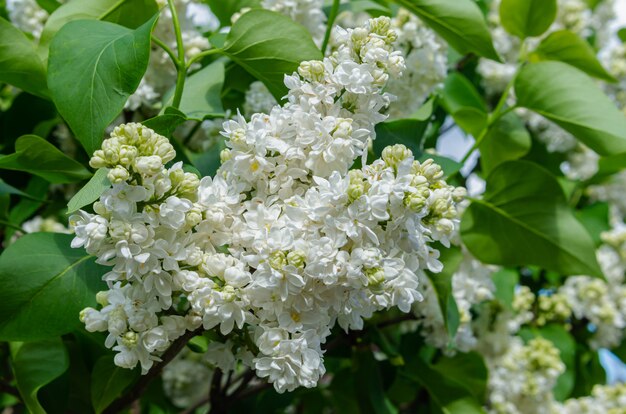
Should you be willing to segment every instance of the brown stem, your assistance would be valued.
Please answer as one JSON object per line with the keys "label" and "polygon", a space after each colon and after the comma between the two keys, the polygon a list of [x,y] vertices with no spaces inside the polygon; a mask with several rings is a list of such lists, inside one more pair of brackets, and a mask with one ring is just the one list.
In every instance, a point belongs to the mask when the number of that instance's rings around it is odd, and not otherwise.
{"label": "brown stem", "polygon": [[161,357],[161,361],[153,366],[148,373],[140,378],[130,391],[119,398],[103,411],[103,414],[115,414],[121,412],[134,401],[139,399],[151,381],[157,377],[168,363],[172,361],[185,346],[190,339],[202,332],[202,327],[194,331],[189,331],[173,342]]}

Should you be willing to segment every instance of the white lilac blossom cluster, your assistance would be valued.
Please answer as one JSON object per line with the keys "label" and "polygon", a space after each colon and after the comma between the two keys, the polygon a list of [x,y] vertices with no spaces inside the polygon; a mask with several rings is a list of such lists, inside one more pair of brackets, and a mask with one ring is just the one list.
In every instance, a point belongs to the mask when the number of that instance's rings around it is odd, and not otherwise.
{"label": "white lilac blossom cluster", "polygon": [[[390,104],[387,113],[392,118],[399,118],[409,116],[417,110],[437,87],[441,86],[447,74],[448,56],[448,45],[433,30],[428,27],[417,17],[405,9],[400,8],[396,16],[391,18],[391,26],[397,34],[397,38],[393,45],[395,49],[400,50],[405,57],[406,68],[401,79],[390,79],[386,91],[396,96],[396,100]],[[370,16],[365,12],[353,12],[348,10],[340,13],[337,18],[337,22],[341,25],[351,27],[358,25]]]}
{"label": "white lilac blossom cluster", "polygon": [[532,339],[525,345],[519,337],[514,337],[505,353],[495,358],[487,358],[486,362],[489,369],[488,392],[488,413],[493,414],[551,414],[554,401],[552,390],[558,378],[565,370],[565,365],[560,358],[560,352],[549,340],[539,337]]}
{"label": "white lilac blossom cluster", "polygon": [[408,116],[417,111],[432,92],[442,84],[447,74],[448,54],[448,45],[437,34],[413,14],[404,9],[400,9],[397,14],[392,20],[392,26],[397,34],[397,41],[393,44],[395,48],[402,51],[405,57],[406,67],[402,78],[390,81],[386,90],[397,97],[396,101],[390,105],[388,113],[391,118],[399,118]]}
{"label": "white lilac blossom cluster", "polygon": [[[396,38],[386,17],[369,20],[363,28],[336,30],[341,45],[325,60],[303,62],[296,73],[284,79],[289,89],[286,105],[274,107],[269,114],[254,114],[248,123],[240,116],[223,124],[228,149],[222,152],[222,164],[215,177],[196,178],[176,164],[168,169],[163,166],[176,155],[167,140],[137,123],[118,127],[90,161],[94,168],[108,168],[113,188],[104,193],[91,214],[82,211],[71,219],[76,232],[73,247],[83,247],[101,263],[114,267],[104,277],[110,289],[97,295],[102,309],[85,309],[80,316],[90,331],[109,331],[106,345],[117,351],[115,363],[128,368],[140,363],[145,373],[171,342],[188,330],[218,328],[222,336],[248,338],[225,346],[242,364],[251,366],[260,378],[267,378],[279,392],[316,385],[324,370],[322,344],[336,323],[346,330],[363,328],[363,320],[379,310],[397,307],[406,313],[421,296],[417,288],[423,269],[440,272],[439,252],[430,243],[437,241],[447,246],[459,223],[456,205],[464,195],[464,189],[447,186],[440,167],[429,160],[418,162],[402,144],[384,149],[382,158],[366,165],[365,155],[376,124],[387,118],[380,113],[393,98],[383,91],[389,77],[399,76],[404,68],[403,57],[391,47]],[[349,170],[362,155],[364,168]],[[247,353],[241,351],[241,343],[247,343]]]}
{"label": "white lilac blossom cluster", "polygon": [[558,414],[623,414],[626,406],[626,383],[618,383],[613,385],[597,385],[592,388],[591,396],[574,399],[569,399],[562,404],[555,404],[553,413]]}
{"label": "white lilac blossom cluster", "polygon": [[202,218],[201,207],[195,203],[199,181],[195,175],[183,172],[180,162],[168,169],[163,166],[174,158],[175,152],[168,140],[139,124],[128,124],[116,127],[110,138],[103,142],[102,149],[95,152],[89,164],[95,168],[109,168],[108,177],[113,186],[103,194],[93,206],[94,214],[81,211],[69,218],[76,234],[71,247],[84,247],[87,252],[98,257],[98,263],[112,267],[111,271],[103,276],[110,289],[96,295],[102,309],[85,308],[80,316],[89,331],[108,331],[106,346],[116,351],[115,362],[119,367],[132,368],[140,363],[144,374],[158,358],[156,354],[166,350],[170,343],[189,329],[196,329],[202,321],[192,312],[183,316],[163,312],[179,305],[185,285],[186,266],[198,266],[202,259],[202,252],[193,243],[191,230]]}
{"label": "white lilac blossom cluster", "polygon": [[622,225],[602,234],[603,245],[597,250],[597,258],[605,276],[606,280],[582,276],[569,277],[559,291],[566,297],[575,317],[580,320],[586,320],[594,326],[594,332],[589,344],[594,348],[606,347],[611,348],[620,344],[624,336],[624,330],[626,326],[626,285],[624,284],[626,275],[626,226]]}
{"label": "white lilac blossom cluster", "polygon": [[[165,93],[174,85],[176,74],[176,69],[171,59],[166,52],[157,46],[153,45],[148,68],[136,91],[131,95],[125,105],[125,109],[135,111],[140,108],[149,109],[154,107]],[[219,21],[207,5],[197,0],[174,0],[174,4],[180,24],[186,60],[192,58],[210,47],[208,39],[202,34],[206,31],[216,31],[219,27]],[[171,11],[168,6],[166,0],[158,0],[157,4],[162,11],[153,32],[154,36],[165,43],[170,49],[176,52],[177,48],[176,36],[174,30]]]}

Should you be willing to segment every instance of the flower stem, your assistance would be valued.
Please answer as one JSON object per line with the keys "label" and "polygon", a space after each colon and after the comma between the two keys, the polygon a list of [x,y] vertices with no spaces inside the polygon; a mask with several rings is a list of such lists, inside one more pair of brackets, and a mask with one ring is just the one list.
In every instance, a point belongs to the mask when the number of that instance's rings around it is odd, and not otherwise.
{"label": "flower stem", "polygon": [[176,65],[177,75],[176,86],[172,106],[177,109],[179,108],[183,93],[187,68],[185,60],[185,54],[180,25],[176,9],[172,0],[168,0],[168,5],[170,9],[176,38],[178,57],[175,63]]}
{"label": "flower stem", "polygon": [[325,54],[328,44],[332,30],[333,25],[339,12],[340,0],[333,0],[333,4],[330,13],[324,38],[323,43],[321,49],[323,55]]}

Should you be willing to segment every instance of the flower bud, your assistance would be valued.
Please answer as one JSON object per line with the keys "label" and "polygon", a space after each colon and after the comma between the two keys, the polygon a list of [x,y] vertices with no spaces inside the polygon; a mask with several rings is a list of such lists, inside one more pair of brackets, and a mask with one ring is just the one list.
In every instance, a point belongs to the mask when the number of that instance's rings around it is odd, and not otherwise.
{"label": "flower bud", "polygon": [[288,264],[293,266],[297,268],[303,268],[305,264],[306,257],[304,253],[305,252],[299,251],[290,251],[287,256],[287,260]]}
{"label": "flower bud", "polygon": [[161,171],[163,167],[163,163],[161,157],[154,155],[152,156],[143,156],[137,157],[134,163],[134,169],[138,172],[143,175],[152,175],[156,174]]}
{"label": "flower bud", "polygon": [[127,181],[130,176],[129,172],[121,165],[117,165],[116,167],[110,170],[107,175],[108,180],[113,184],[121,183]]}

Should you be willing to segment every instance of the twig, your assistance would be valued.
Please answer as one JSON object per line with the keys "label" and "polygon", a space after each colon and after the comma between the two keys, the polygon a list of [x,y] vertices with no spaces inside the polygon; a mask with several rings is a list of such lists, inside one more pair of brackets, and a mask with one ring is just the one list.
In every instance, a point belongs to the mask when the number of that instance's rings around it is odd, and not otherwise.
{"label": "twig", "polygon": [[237,395],[237,399],[244,399],[253,395],[259,392],[263,391],[272,387],[272,384],[265,382],[253,386],[245,389],[240,393]]}
{"label": "twig", "polygon": [[194,331],[189,331],[173,342],[161,357],[162,360],[151,368],[146,375],[142,376],[129,392],[125,394],[116,400],[108,407],[103,412],[103,414],[114,414],[122,411],[133,402],[141,397],[143,393],[152,380],[156,378],[167,364],[172,361],[185,346],[190,339],[202,332],[202,327]]}
{"label": "twig", "polygon": [[0,393],[4,393],[9,394],[21,400],[21,396],[19,392],[16,388],[5,382],[4,381],[0,381]]}
{"label": "twig", "polygon": [[378,329],[384,328],[398,324],[406,321],[417,320],[416,316],[410,313],[403,315],[396,318],[383,321],[377,324]]}

